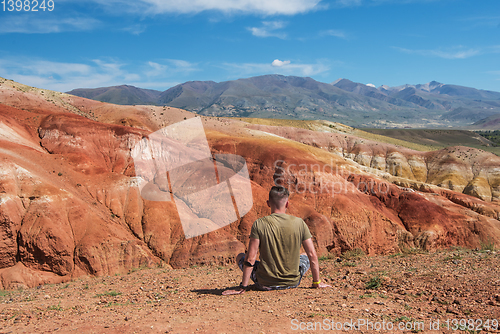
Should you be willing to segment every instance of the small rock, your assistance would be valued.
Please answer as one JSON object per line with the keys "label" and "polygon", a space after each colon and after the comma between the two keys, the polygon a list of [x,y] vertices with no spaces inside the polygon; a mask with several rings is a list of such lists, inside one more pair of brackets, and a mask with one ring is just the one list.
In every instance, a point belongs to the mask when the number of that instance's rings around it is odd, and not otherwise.
{"label": "small rock", "polygon": [[434,310],[434,312],[441,314],[444,313],[444,309],[443,308],[438,306],[438,308],[437,306]]}

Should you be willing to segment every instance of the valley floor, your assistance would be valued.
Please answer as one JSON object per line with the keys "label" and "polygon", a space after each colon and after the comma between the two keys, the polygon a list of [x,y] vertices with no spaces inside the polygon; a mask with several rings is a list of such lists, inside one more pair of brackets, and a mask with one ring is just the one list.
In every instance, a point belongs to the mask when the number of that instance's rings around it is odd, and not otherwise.
{"label": "valley floor", "polygon": [[381,256],[368,256],[352,251],[337,259],[321,259],[320,264],[323,280],[332,285],[329,289],[310,289],[311,277],[307,276],[298,289],[268,292],[249,291],[241,295],[221,296],[224,289],[238,285],[241,279],[241,272],[234,266],[221,267],[213,266],[194,267],[185,269],[149,268],[134,271],[126,275],[93,278],[85,277],[66,283],[13,291],[0,291],[0,333],[223,333],[297,333],[330,332],[386,333],[391,332],[472,333],[480,329],[484,332],[500,332],[500,252],[480,250],[475,251],[456,248],[432,253],[410,251],[400,254]]}

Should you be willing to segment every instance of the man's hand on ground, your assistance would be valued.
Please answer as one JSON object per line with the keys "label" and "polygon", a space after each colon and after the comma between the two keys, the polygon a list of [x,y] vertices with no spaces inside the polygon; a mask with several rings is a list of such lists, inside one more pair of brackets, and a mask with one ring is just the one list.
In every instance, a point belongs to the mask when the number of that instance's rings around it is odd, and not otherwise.
{"label": "man's hand on ground", "polygon": [[327,288],[332,286],[325,283],[320,282],[319,284],[314,284],[313,283],[312,288]]}
{"label": "man's hand on ground", "polygon": [[222,295],[232,295],[241,294],[245,292],[246,290],[241,288],[237,288],[235,289],[229,289],[222,292]]}

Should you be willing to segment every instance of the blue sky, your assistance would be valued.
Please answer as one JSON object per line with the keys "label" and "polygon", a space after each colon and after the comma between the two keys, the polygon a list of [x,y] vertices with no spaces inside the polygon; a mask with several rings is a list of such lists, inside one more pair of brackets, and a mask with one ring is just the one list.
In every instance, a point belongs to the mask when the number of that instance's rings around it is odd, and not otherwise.
{"label": "blue sky", "polygon": [[367,84],[396,86],[436,81],[496,91],[500,91],[500,0],[205,0],[89,0],[85,1],[53,0],[54,11],[18,11],[6,1],[0,4],[0,76],[41,88],[66,91],[76,88],[91,88],[126,84],[163,91],[179,83],[194,80],[222,81],[273,73],[310,77],[327,84],[341,77]]}

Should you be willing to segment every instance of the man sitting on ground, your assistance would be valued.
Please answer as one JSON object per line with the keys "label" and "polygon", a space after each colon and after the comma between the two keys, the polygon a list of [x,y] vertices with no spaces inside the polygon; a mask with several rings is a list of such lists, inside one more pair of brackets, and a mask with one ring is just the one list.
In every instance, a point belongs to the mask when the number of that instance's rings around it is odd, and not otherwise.
{"label": "man sitting on ground", "polygon": [[[293,288],[298,286],[304,274],[311,267],[313,279],[312,288],[319,288],[330,287],[320,281],[319,263],[310,232],[304,221],[300,218],[285,214],[289,204],[289,192],[285,187],[275,186],[270,190],[267,204],[271,209],[271,215],[256,220],[252,226],[247,254],[239,254],[236,260],[243,273],[242,281],[238,289],[224,290],[223,295],[240,294],[246,291],[250,280],[254,281],[257,289],[262,290],[275,290]],[[307,254],[300,254],[301,244]],[[256,261],[258,251],[260,251],[260,261]]]}

